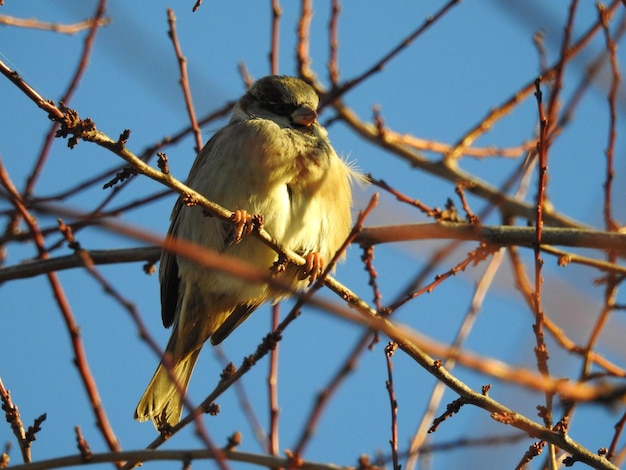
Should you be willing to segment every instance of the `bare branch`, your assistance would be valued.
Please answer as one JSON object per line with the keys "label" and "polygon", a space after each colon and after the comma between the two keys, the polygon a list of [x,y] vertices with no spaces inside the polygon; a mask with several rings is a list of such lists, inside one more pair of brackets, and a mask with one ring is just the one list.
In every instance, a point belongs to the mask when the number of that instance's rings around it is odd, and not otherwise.
{"label": "bare branch", "polygon": [[74,35],[88,28],[107,26],[111,23],[110,18],[99,18],[89,19],[78,23],[68,24],[53,23],[41,21],[34,19],[25,19],[4,15],[0,15],[0,24],[8,26],[13,26],[32,29],[38,29],[51,31],[57,33]]}

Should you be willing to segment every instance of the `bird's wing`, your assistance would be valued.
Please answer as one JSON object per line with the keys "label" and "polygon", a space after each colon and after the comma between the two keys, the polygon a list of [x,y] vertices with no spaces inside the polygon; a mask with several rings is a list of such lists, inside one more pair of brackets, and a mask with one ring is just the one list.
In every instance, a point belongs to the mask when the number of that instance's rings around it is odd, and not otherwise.
{"label": "bird's wing", "polygon": [[[178,315],[178,311],[180,307],[180,300],[181,292],[177,253],[163,250],[161,255],[159,276],[160,280],[161,306],[161,314],[163,323],[166,328],[171,326]],[[183,202],[183,196],[179,196],[172,210],[170,218],[170,224],[167,235],[168,238],[176,238],[175,227],[178,227],[178,220],[181,216],[182,210],[185,206]],[[210,154],[217,137],[221,132],[218,132],[209,140],[201,151],[205,158],[196,158],[190,171],[188,179],[191,180],[197,171],[198,168]]]}
{"label": "bird's wing", "polygon": [[[178,271],[178,264],[176,254],[167,250],[163,250],[161,255],[159,275],[160,279],[161,311],[163,324],[167,328],[172,325],[177,315],[180,281]],[[166,237],[173,237],[172,230],[179,215],[182,204],[182,198],[179,197],[173,209],[171,219],[171,224]]]}
{"label": "bird's wing", "polygon": [[210,339],[212,344],[215,345],[219,344],[235,329],[250,316],[250,314],[263,302],[259,301],[251,304],[242,304],[236,307],[223,323],[219,327],[216,331],[211,334]]}

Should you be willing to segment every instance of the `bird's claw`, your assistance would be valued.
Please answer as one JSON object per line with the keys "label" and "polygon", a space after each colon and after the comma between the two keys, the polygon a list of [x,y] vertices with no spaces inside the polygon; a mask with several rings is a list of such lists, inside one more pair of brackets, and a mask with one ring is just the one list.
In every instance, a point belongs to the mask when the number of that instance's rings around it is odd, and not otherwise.
{"label": "bird's claw", "polygon": [[256,226],[260,226],[262,223],[262,216],[258,215],[251,216],[246,210],[235,210],[230,218],[233,223],[233,226],[227,238],[227,245],[234,245],[240,243],[243,238],[253,232]]}
{"label": "bird's claw", "polygon": [[324,262],[319,252],[314,252],[308,254],[304,256],[306,262],[302,267],[302,271],[300,274],[299,279],[302,280],[309,278],[309,284],[313,283],[316,279],[320,277],[324,270]]}

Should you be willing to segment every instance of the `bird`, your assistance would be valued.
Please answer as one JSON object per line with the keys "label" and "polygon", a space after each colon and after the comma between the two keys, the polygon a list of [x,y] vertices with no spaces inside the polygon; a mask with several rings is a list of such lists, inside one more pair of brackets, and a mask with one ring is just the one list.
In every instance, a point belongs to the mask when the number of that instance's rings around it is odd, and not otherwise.
{"label": "bird", "polygon": [[[173,207],[167,237],[192,242],[211,250],[243,260],[259,268],[270,269],[279,258],[277,253],[253,236],[244,236],[253,214],[262,216],[263,227],[283,247],[302,255],[309,261],[309,272],[302,275],[302,267],[291,266],[276,276],[295,289],[304,289],[309,282],[307,274],[314,277],[339,249],[351,230],[352,186],[364,179],[353,164],[338,156],[331,144],[326,130],[318,121],[319,98],[315,90],[302,79],[284,75],[271,75],[258,79],[235,104],[229,122],[212,136],[195,158],[187,179],[188,186],[212,201],[232,211],[237,216],[238,226],[207,214],[201,207],[187,204],[181,195]],[[135,420],[142,421],[152,420],[158,431],[179,423],[182,414],[183,398],[200,351],[207,339],[214,345],[220,343],[258,307],[266,302],[279,300],[285,294],[274,291],[266,284],[253,283],[202,266],[171,251],[163,250],[159,270],[162,321],[165,327],[173,327],[164,355],[135,410]]]}

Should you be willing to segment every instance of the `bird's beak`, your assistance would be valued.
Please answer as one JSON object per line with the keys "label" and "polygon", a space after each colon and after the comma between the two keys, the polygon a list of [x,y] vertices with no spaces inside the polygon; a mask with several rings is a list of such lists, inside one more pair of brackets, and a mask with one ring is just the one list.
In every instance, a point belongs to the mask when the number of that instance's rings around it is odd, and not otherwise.
{"label": "bird's beak", "polygon": [[317,118],[317,112],[314,110],[306,106],[299,106],[291,115],[291,121],[296,124],[305,126],[309,126],[315,122]]}

